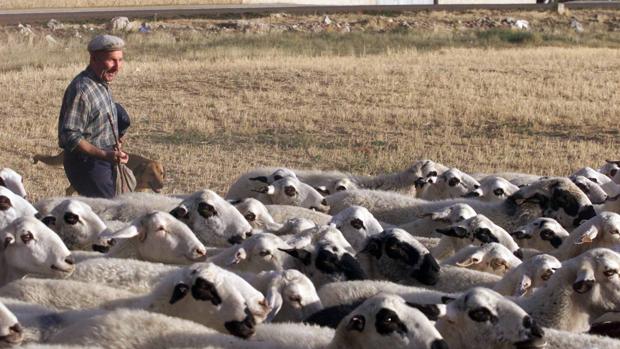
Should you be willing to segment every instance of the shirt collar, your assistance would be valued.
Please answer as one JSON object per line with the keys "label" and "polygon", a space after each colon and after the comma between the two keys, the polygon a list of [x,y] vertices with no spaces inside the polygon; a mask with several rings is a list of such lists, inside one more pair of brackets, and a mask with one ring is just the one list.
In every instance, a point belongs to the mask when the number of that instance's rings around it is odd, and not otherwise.
{"label": "shirt collar", "polygon": [[85,70],[85,75],[90,78],[96,82],[105,85],[107,88],[108,84],[108,83],[100,78],[99,75],[98,77],[89,65]]}

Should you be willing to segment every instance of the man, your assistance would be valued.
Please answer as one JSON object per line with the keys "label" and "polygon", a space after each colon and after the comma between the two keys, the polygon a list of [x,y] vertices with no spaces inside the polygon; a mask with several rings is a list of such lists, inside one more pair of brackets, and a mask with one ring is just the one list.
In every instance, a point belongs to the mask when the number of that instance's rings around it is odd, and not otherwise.
{"label": "man", "polygon": [[64,95],[59,118],[58,128],[59,146],[65,150],[64,167],[69,182],[82,196],[112,198],[115,194],[116,173],[114,163],[127,163],[129,157],[115,144],[118,136],[119,112],[126,113],[120,106],[120,110],[114,102],[109,85],[114,79],[123,66],[123,53],[124,43],[122,39],[112,35],[97,35],[88,45],[90,60],[88,67],[74,78],[67,88]]}

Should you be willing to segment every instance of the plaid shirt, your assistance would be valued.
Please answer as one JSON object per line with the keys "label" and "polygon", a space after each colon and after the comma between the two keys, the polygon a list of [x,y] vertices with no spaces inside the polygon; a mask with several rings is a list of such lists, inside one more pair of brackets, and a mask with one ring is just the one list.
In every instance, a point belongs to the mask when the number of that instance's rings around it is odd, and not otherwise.
{"label": "plaid shirt", "polygon": [[[107,83],[102,81],[91,69],[87,68],[73,79],[67,88],[64,95],[59,118],[58,129],[59,146],[68,151],[73,151],[82,138],[101,149],[109,149],[115,145],[114,134],[118,134],[118,125],[116,107],[112,97],[111,91]],[[114,126],[112,130],[107,116],[110,115]]]}

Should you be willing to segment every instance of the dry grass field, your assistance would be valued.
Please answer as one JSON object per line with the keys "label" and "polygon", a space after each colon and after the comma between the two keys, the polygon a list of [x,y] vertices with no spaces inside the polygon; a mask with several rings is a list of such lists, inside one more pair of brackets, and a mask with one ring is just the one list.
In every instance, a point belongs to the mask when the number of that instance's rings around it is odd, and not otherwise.
{"label": "dry grass field", "polygon": [[[590,41],[569,39],[559,44],[544,39],[501,40],[514,34],[503,32],[453,36],[430,32],[405,33],[243,34],[161,33],[127,35],[126,67],[112,86],[116,99],[126,106],[133,119],[126,150],[163,160],[167,168],[167,193],[188,192],[207,187],[222,193],[238,174],[257,166],[334,169],[366,174],[400,170],[419,158],[428,158],[469,171],[520,171],[544,174],[567,174],[581,166],[599,166],[607,158],[620,158],[620,54],[614,34],[601,43],[599,34],[593,34]],[[57,153],[56,126],[63,91],[70,80],[86,66],[87,56],[83,49],[87,38],[62,40],[62,46],[21,39],[7,28],[0,37],[0,123],[2,164],[23,173],[32,199],[63,194],[67,183],[62,170],[30,163],[33,153]]]}
{"label": "dry grass field", "polygon": [[60,8],[83,7],[111,7],[134,6],[172,5],[197,5],[220,4],[240,4],[242,0],[0,0],[0,9],[20,9],[43,8]]}

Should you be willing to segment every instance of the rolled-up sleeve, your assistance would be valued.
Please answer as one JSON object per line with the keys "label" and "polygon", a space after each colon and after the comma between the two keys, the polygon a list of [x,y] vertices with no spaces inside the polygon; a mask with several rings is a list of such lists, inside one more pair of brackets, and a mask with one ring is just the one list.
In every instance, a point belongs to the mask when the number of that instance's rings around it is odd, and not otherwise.
{"label": "rolled-up sleeve", "polygon": [[85,130],[89,120],[90,105],[84,92],[78,89],[73,89],[73,91],[67,91],[67,96],[65,97],[63,109],[60,116],[59,125],[59,140],[60,146],[69,151],[73,151],[81,140],[85,138]]}

